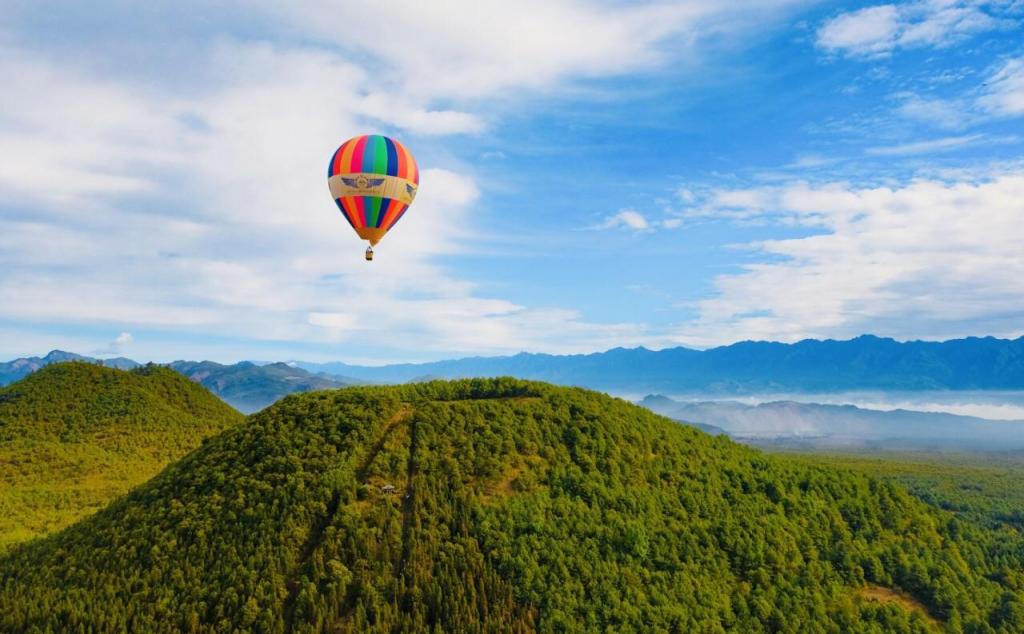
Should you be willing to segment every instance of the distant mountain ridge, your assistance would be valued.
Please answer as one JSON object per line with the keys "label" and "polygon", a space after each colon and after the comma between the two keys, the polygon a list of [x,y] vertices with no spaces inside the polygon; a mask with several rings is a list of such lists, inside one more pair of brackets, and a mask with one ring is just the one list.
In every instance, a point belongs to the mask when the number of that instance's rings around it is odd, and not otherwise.
{"label": "distant mountain ridge", "polygon": [[406,382],[427,376],[437,378],[462,378],[474,376],[512,376],[611,391],[741,393],[781,391],[820,392],[865,389],[911,390],[1024,389],[1024,337],[1011,340],[991,337],[958,339],[941,342],[913,341],[901,342],[868,334],[849,340],[804,340],[794,344],[746,341],[702,351],[680,347],[658,350],[617,348],[599,353],[575,355],[556,355],[525,353],[501,357],[476,357],[417,364],[402,364],[374,367],[332,363],[321,364],[294,362],[300,367],[313,372],[353,377],[370,382]]}
{"label": "distant mountain ridge", "polygon": [[113,359],[102,360],[74,353],[57,350],[53,350],[43,357],[34,357],[20,358],[4,363],[0,363],[0,386],[6,385],[19,380],[38,370],[51,364],[69,361],[82,361],[96,363],[100,363],[105,366],[121,369],[131,369],[139,366],[140,364],[132,360],[121,357]]}
{"label": "distant mountain ridge", "polygon": [[694,425],[712,425],[720,428],[734,438],[757,444],[763,443],[823,447],[845,447],[866,446],[908,449],[937,449],[950,448],[960,450],[1011,451],[1024,450],[1024,421],[993,420],[947,413],[904,410],[900,409],[884,411],[853,406],[777,401],[751,405],[734,401],[679,401],[660,395],[649,395],[638,403],[659,414]]}
{"label": "distant mountain ridge", "polygon": [[[211,361],[186,361],[178,360],[165,365],[204,386],[233,407],[244,413],[251,413],[267,406],[284,396],[292,393],[335,388],[353,384],[355,380],[336,377],[317,376],[301,368],[281,362],[258,365],[248,361],[231,364],[222,364]],[[0,364],[0,386],[15,382],[49,365],[71,361],[79,361],[127,371],[140,367],[142,363],[122,357],[107,359],[100,359],[54,349],[43,357],[22,358]]]}
{"label": "distant mountain ridge", "polygon": [[189,361],[176,361],[169,364],[170,368],[201,384],[243,413],[251,413],[262,409],[288,394],[343,387],[352,383],[334,378],[314,375],[302,369],[282,362],[260,365],[245,361],[229,365],[225,365],[210,361],[195,362]]}
{"label": "distant mountain ridge", "polygon": [[[372,366],[295,361],[265,364],[176,361],[167,365],[198,381],[232,405],[245,412],[255,411],[290,393],[345,386],[357,383],[403,383],[421,380],[508,376],[620,393],[682,393],[731,394],[778,392],[826,392],[873,389],[888,390],[1024,390],[1024,336],[1013,340],[975,337],[938,342],[913,341],[905,342],[865,335],[847,341],[807,339],[793,344],[747,341],[701,351],[682,347],[659,350],[617,348],[592,354],[562,355],[527,353],[498,357],[474,357],[415,364]],[[100,360],[56,350],[43,357],[24,358],[0,364],[0,386],[13,382],[48,364],[68,360],[90,361],[127,370],[140,364],[125,358]]]}

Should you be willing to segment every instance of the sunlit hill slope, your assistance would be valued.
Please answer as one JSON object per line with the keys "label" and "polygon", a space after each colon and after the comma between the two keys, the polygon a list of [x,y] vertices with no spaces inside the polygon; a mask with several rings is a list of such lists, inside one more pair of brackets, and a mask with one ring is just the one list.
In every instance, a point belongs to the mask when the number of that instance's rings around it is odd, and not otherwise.
{"label": "sunlit hill slope", "polygon": [[148,480],[169,463],[199,446],[203,439],[242,421],[242,416],[203,388],[170,369],[153,366],[124,371],[81,362],[52,364],[0,390],[0,551],[10,544],[58,529],[100,508],[135,485]]}

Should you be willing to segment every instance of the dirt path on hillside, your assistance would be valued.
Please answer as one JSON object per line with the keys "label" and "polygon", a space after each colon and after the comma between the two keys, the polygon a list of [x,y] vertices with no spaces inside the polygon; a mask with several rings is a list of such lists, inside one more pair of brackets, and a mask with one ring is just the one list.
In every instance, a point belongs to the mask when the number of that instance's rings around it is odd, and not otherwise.
{"label": "dirt path on hillside", "polygon": [[[284,621],[288,632],[294,631],[294,609],[300,586],[300,578],[314,552],[321,546],[326,532],[337,512],[340,504],[340,491],[335,491],[328,503],[325,514],[314,523],[306,540],[300,550],[300,554],[295,567],[286,583],[288,594],[284,603]],[[413,413],[413,407],[404,403],[385,423],[377,439],[359,465],[356,471],[356,479],[362,484],[369,468],[383,447],[393,430],[407,420]]]}
{"label": "dirt path on hillside", "polygon": [[372,464],[384,446],[392,432],[401,424],[405,422],[412,414],[414,410],[410,404],[403,404],[396,413],[389,418],[380,434],[378,438],[360,464],[356,471],[357,482],[364,483],[369,469]]}
{"label": "dirt path on hillside", "polygon": [[[411,571],[406,569],[411,555],[413,522],[416,510],[415,477],[417,469],[416,456],[418,445],[418,424],[414,418],[410,424],[410,446],[407,464],[407,480],[402,502],[402,531],[400,559],[395,569],[396,578],[404,577],[404,588],[414,588],[414,581]],[[409,599],[408,595],[403,598],[403,606]]]}

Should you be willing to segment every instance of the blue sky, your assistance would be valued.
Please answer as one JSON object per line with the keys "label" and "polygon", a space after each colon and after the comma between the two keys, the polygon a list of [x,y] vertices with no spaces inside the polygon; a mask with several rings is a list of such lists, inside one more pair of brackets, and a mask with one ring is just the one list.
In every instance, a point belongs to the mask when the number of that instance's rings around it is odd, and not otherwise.
{"label": "blue sky", "polygon": [[[1024,2],[863,3],[779,1],[618,3],[550,2],[277,2],[152,3],[6,3],[0,22],[0,295],[0,358],[42,353],[53,347],[163,361],[176,358],[341,360],[374,363],[533,351],[588,352],[618,346],[709,346],[747,339],[845,338],[866,332],[902,339],[1024,335]],[[336,146],[353,134],[393,134],[415,153],[423,173],[416,205],[380,246],[372,265],[328,196],[323,167]]]}

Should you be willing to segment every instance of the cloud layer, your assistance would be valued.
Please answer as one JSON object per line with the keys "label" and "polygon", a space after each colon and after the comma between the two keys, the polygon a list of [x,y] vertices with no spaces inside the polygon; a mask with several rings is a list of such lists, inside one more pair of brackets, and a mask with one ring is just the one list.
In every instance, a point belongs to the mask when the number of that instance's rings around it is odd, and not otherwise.
{"label": "cloud layer", "polygon": [[1024,115],[1024,57],[1018,57],[1006,61],[986,83],[984,93],[978,100],[979,105],[996,115],[1013,116]]}
{"label": "cloud layer", "polygon": [[[643,319],[600,321],[578,309],[510,300],[501,288],[478,288],[456,258],[489,240],[478,219],[491,212],[472,158],[458,156],[458,142],[494,134],[507,118],[529,119],[532,97],[579,95],[596,80],[618,77],[626,86],[640,74],[699,63],[703,54],[726,43],[741,46],[800,1],[597,3],[557,0],[412,3],[387,0],[368,8],[353,2],[221,3],[216,10],[240,10],[237,28],[211,27],[201,20],[163,30],[132,22],[118,2],[95,13],[125,19],[123,37],[82,45],[90,31],[67,33],[79,50],[59,49],[61,37],[0,33],[0,146],[0,323],[8,341],[31,341],[18,332],[104,330],[87,348],[76,335],[59,338],[87,350],[103,346],[116,332],[134,333],[134,341],[112,342],[103,350],[148,349],[147,333],[170,333],[162,343],[195,337],[198,347],[235,340],[240,350],[251,342],[343,344],[396,359],[533,350],[572,352],[664,341],[665,328],[649,328]],[[893,308],[903,283],[931,333],[950,332],[965,307],[958,293],[972,291],[970,313],[999,333],[1003,317],[983,317],[985,300],[996,315],[1019,314],[1007,294],[1020,288],[1011,278],[1000,288],[996,272],[1013,270],[1005,240],[1022,238],[996,203],[1017,201],[1014,177],[953,183],[926,181],[881,190],[846,184],[687,190],[679,194],[686,213],[651,213],[627,198],[600,212],[598,228],[639,232],[654,240],[698,215],[811,229],[821,235],[746,245],[766,262],[716,280],[718,295],[697,305],[701,317],[677,338],[690,343],[715,343],[752,336],[780,338],[874,330],[919,313]],[[384,242],[372,267],[329,199],[323,177],[325,160],[343,139],[369,129],[402,135],[425,160],[417,206]],[[992,3],[920,2],[872,7],[836,16],[817,31],[818,51],[861,58],[887,55],[908,47],[941,47],[1003,24]],[[881,157],[918,156],[992,141],[991,135],[970,127],[980,120],[1004,121],[1024,113],[1021,58],[1004,57],[978,73],[990,79],[958,99],[945,101],[908,91],[895,95],[900,117],[934,122],[941,139],[875,139],[866,153]],[[914,226],[937,227],[926,261],[970,247],[957,261],[979,276],[975,286],[934,268],[914,269],[906,258],[923,248],[886,235],[922,235]],[[181,13],[174,4],[155,2],[145,15],[158,24]],[[940,319],[939,303],[917,298],[923,287],[957,307],[946,322]],[[833,165],[838,158],[808,151],[798,168]],[[486,155],[512,165],[517,149],[487,147]],[[969,245],[949,242],[953,236],[980,236]],[[586,240],[615,239],[615,234],[588,233]],[[982,254],[980,244],[989,238],[998,246]],[[15,25],[19,11],[11,11],[3,24]],[[960,226],[971,216],[979,227]]]}
{"label": "cloud layer", "polygon": [[839,14],[822,25],[817,34],[817,44],[826,51],[864,57],[876,57],[888,55],[898,48],[947,47],[978,33],[998,28],[1005,23],[988,12],[993,8],[999,9],[1006,3],[948,0],[920,0],[915,2],[877,5]]}
{"label": "cloud layer", "polygon": [[[530,307],[493,297],[439,264],[439,257],[461,253],[476,235],[469,211],[481,198],[473,173],[457,163],[424,169],[416,207],[384,244],[371,269],[360,259],[361,248],[332,207],[323,180],[324,162],[339,142],[370,127],[398,130],[421,137],[483,133],[500,110],[480,101],[498,94],[555,91],[566,81],[640,71],[689,53],[701,38],[729,33],[788,2],[773,2],[724,8],[712,2],[656,3],[624,7],[562,2],[380,3],[371,11],[351,3],[264,4],[263,19],[303,35],[288,41],[220,35],[191,53],[204,64],[193,73],[164,80],[159,71],[115,73],[116,61],[97,56],[67,57],[9,43],[0,53],[5,88],[0,98],[0,139],[7,158],[0,162],[0,191],[7,209],[0,222],[0,319],[33,324],[88,324],[270,341],[347,342],[394,351],[505,352],[527,348],[566,352],[640,342],[646,336],[642,324],[592,324],[574,309]],[[747,17],[731,26],[729,17],[743,11]],[[671,38],[676,46],[670,53],[660,47]],[[343,38],[333,25],[347,23]]]}
{"label": "cloud layer", "polygon": [[745,266],[740,273],[721,275],[715,281],[717,296],[696,303],[700,318],[679,332],[680,339],[693,343],[765,338],[791,341],[806,337],[850,337],[870,330],[902,338],[947,338],[962,335],[968,323],[986,333],[1016,337],[1024,331],[1024,259],[1020,256],[1024,235],[1019,202],[1024,196],[1024,172],[1018,171],[979,182],[916,181],[902,187],[861,189],[842,183],[813,186],[799,182],[780,187],[718,192],[708,213],[773,222],[786,222],[814,230],[813,236],[761,241],[745,246],[762,255],[762,262]]}

